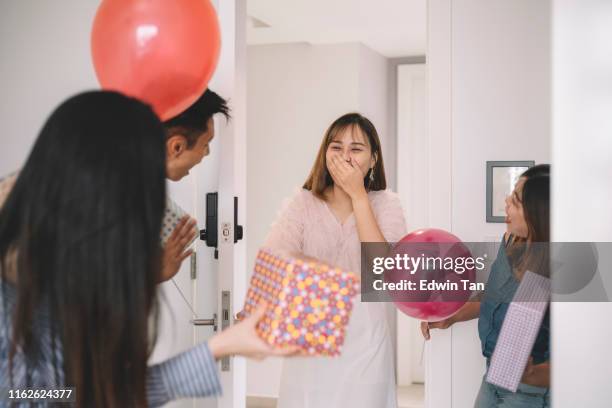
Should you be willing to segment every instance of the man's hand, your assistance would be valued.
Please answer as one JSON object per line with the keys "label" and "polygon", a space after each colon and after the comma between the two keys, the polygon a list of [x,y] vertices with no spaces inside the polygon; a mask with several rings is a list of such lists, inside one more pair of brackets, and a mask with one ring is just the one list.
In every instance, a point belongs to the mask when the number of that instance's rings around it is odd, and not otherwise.
{"label": "man's hand", "polygon": [[188,216],[184,216],[179,222],[168,239],[163,249],[162,272],[161,280],[164,281],[168,280],[175,276],[179,269],[182,262],[194,252],[188,248],[197,233],[196,221]]}

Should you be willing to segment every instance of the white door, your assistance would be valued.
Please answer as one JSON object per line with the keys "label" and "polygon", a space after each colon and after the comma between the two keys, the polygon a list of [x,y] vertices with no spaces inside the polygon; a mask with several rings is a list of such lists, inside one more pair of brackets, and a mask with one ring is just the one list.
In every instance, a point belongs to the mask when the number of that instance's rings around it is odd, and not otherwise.
{"label": "white door", "polygon": [[[185,262],[173,281],[162,285],[167,302],[163,307],[159,341],[154,354],[154,361],[159,361],[174,355],[210,338],[215,333],[212,326],[196,326],[191,323],[195,319],[211,319],[215,316],[218,331],[231,322],[233,314],[242,309],[246,287],[246,248],[244,239],[234,243],[234,196],[238,199],[238,225],[245,225],[246,159],[246,105],[245,101],[246,25],[246,5],[244,0],[212,2],[216,7],[221,28],[222,47],[218,66],[209,87],[230,101],[232,119],[229,123],[223,118],[215,118],[216,135],[211,145],[211,154],[192,170],[189,176],[177,183],[168,183],[171,198],[198,220],[199,229],[205,229],[206,220],[206,194],[218,192],[218,258],[215,260],[215,249],[207,247],[203,241],[196,241],[196,258]],[[218,399],[200,399],[192,401],[176,401],[168,406],[175,407],[244,407],[246,403],[246,362],[241,358],[234,357],[222,360],[218,364],[224,395]],[[224,240],[224,231],[229,235]]]}
{"label": "white door", "polygon": [[[210,249],[205,251],[208,258],[203,262],[199,262],[198,272],[200,276],[196,285],[196,300],[203,313],[209,313],[211,307],[216,307],[220,330],[225,322],[230,323],[235,312],[242,310],[247,283],[246,246],[246,237],[234,244],[234,197],[238,198],[238,225],[246,225],[246,0],[214,0],[221,25],[222,48],[218,67],[210,87],[229,100],[232,118],[228,124],[223,118],[215,122],[217,128],[215,151],[208,157],[215,156],[218,179],[219,205],[219,259],[215,263],[215,268],[210,269]],[[218,408],[242,407],[246,406],[246,363],[243,358],[234,357],[220,364],[221,381],[224,392],[218,403]],[[209,336],[209,331],[197,328],[197,340],[200,341]],[[229,311],[224,308],[225,301],[229,302]],[[223,239],[225,231],[229,235],[227,239]],[[203,194],[199,193],[199,199],[203,198]],[[201,173],[207,169],[202,166]]]}
{"label": "white door", "polygon": [[[22,166],[33,143],[50,112],[64,99],[79,92],[99,88],[91,61],[89,44],[91,25],[100,0],[65,0],[49,2],[34,0],[2,1],[0,16],[0,53],[2,60],[0,67],[0,88],[2,92],[0,108],[0,121],[3,127],[0,137],[0,175],[6,174]],[[219,192],[219,223],[233,223],[233,196],[239,197],[240,223],[245,224],[245,137],[244,68],[246,13],[244,0],[230,1],[215,0],[222,32],[222,46],[220,62],[210,87],[230,101],[233,119],[228,127],[223,119],[216,121],[217,135],[212,144],[212,153],[185,179],[178,183],[169,183],[169,194],[181,207],[197,218],[201,229],[205,224],[205,197],[207,192]],[[208,248],[201,242],[197,242],[197,270],[193,280],[189,261],[185,262],[174,280],[161,285],[163,295],[159,339],[151,361],[155,362],[172,356],[210,337],[214,333],[210,326],[192,326],[193,317],[210,318],[215,313],[221,317],[221,291],[230,291],[231,315],[242,306],[246,284],[245,245],[241,240],[236,246],[232,243],[220,243],[218,260],[213,259],[214,249]],[[230,360],[229,371],[220,371],[224,393],[219,400],[210,399],[178,401],[168,406],[179,407],[245,407],[245,362],[238,358]]]}

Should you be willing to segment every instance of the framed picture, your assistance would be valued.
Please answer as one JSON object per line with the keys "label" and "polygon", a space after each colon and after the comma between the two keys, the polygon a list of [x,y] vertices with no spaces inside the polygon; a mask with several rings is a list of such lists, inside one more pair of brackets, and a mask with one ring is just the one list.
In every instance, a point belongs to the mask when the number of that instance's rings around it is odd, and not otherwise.
{"label": "framed picture", "polygon": [[529,168],[535,165],[535,161],[486,161],[486,222],[493,223],[501,223],[505,222],[505,199],[512,191],[521,174]]}

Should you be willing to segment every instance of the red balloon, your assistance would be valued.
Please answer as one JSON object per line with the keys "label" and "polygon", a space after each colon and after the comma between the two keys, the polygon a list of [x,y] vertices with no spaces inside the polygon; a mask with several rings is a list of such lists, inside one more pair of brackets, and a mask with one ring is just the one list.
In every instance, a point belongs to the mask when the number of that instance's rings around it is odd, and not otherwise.
{"label": "red balloon", "polygon": [[215,10],[208,0],[103,0],[98,9],[93,25],[91,37],[91,50],[95,71],[102,88],[121,92],[140,99],[150,104],[161,119],[166,120],[184,111],[203,94],[217,65],[221,45],[219,25]]}
{"label": "red balloon", "polygon": [[[422,264],[413,270],[399,269],[392,269],[385,271],[384,280],[391,283],[408,282],[414,282],[414,290],[388,291],[398,310],[412,317],[433,322],[442,320],[454,314],[469,298],[471,294],[471,290],[463,288],[463,279],[472,284],[475,280],[475,267],[459,266],[468,258],[472,258],[471,251],[454,235],[441,229],[423,229],[410,233],[394,246],[391,257],[410,257],[415,259],[420,258],[422,262],[430,262],[426,259],[439,259],[444,261],[438,264],[431,260],[428,268],[424,268]],[[440,288],[430,289],[419,289],[422,280],[443,284],[448,283],[455,283],[459,289]],[[446,261],[451,268],[442,267]],[[465,260],[458,261],[460,257]]]}

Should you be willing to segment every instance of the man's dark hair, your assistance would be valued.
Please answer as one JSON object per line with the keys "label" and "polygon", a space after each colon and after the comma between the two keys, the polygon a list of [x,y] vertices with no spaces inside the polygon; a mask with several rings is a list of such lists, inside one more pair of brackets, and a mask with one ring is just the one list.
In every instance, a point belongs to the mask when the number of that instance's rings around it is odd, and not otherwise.
{"label": "man's dark hair", "polygon": [[215,114],[222,113],[228,121],[230,119],[229,108],[226,100],[213,91],[207,89],[203,95],[186,110],[180,114],[168,120],[163,123],[166,130],[167,137],[179,134],[186,138],[188,149],[194,146],[200,136],[208,130],[207,127],[208,122]]}

